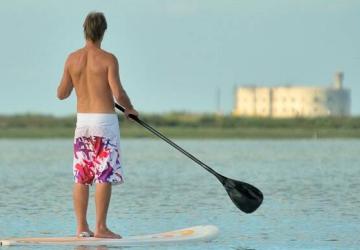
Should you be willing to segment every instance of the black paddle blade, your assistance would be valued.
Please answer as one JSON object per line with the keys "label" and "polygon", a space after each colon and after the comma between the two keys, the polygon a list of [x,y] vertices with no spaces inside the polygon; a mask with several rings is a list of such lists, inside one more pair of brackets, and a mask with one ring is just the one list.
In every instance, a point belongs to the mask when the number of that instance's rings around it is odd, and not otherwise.
{"label": "black paddle blade", "polygon": [[255,211],[261,204],[263,200],[263,195],[261,191],[255,187],[250,184],[224,177],[225,179],[221,181],[225,188],[229,196],[235,205],[242,211],[246,213],[251,213]]}

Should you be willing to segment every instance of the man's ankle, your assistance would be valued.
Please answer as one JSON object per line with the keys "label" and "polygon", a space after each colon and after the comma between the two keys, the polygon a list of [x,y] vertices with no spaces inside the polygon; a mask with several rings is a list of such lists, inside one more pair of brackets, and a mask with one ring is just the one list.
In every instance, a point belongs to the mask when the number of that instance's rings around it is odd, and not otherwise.
{"label": "man's ankle", "polygon": [[78,223],[77,228],[82,229],[88,229],[89,227],[87,222],[84,223],[83,221],[82,223]]}
{"label": "man's ankle", "polygon": [[102,230],[100,231],[107,230],[108,230],[107,225],[103,223],[99,224],[97,224],[96,227],[97,230]]}

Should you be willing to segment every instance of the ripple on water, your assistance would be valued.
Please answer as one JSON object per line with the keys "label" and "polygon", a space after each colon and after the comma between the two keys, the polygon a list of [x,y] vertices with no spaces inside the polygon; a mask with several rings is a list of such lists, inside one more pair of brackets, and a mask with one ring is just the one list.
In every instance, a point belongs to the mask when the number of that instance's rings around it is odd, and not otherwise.
{"label": "ripple on water", "polygon": [[[280,141],[262,140],[178,140],[179,144],[224,175],[254,184],[264,192],[265,198],[263,205],[253,214],[247,215],[239,211],[231,202],[221,184],[212,176],[194,163],[159,140],[143,139],[123,140],[123,156],[127,183],[114,188],[109,215],[109,224],[116,231],[129,235],[157,232],[199,224],[216,224],[220,229],[220,235],[214,242],[173,247],[177,249],[356,249],[360,242],[358,236],[360,232],[360,188],[358,184],[360,173],[359,140],[284,140]],[[74,231],[74,219],[71,196],[72,184],[71,160],[72,140],[0,140],[0,186],[1,190],[0,205],[0,237],[13,236],[37,236],[72,235]],[[92,186],[88,215],[90,225],[94,225],[95,208],[93,202],[94,187]],[[67,249],[62,246],[55,249]]]}

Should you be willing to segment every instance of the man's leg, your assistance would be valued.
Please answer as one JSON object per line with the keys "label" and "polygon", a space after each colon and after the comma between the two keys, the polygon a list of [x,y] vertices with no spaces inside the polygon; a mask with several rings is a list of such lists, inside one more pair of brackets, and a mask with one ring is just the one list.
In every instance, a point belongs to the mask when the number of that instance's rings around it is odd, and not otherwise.
{"label": "man's leg", "polygon": [[121,238],[121,236],[112,232],[107,228],[106,219],[111,196],[111,184],[109,183],[99,183],[97,184],[96,185],[95,197],[96,209],[96,222],[95,237],[104,238]]}
{"label": "man's leg", "polygon": [[89,229],[87,221],[87,212],[89,193],[89,187],[90,186],[82,184],[76,183],[74,185],[73,194],[74,208],[77,221],[77,235],[78,237],[80,233],[84,232],[88,232],[92,236],[94,235],[93,234]]}

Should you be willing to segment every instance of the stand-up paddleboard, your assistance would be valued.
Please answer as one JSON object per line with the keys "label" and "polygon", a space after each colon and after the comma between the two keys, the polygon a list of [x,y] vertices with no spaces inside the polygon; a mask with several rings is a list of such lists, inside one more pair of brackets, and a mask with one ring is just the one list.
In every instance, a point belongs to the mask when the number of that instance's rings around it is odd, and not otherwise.
{"label": "stand-up paddleboard", "polygon": [[196,226],[168,232],[139,236],[130,236],[119,239],[112,239],[88,237],[87,238],[71,237],[59,237],[37,238],[13,238],[0,240],[0,245],[4,246],[21,245],[71,245],[96,246],[100,245],[113,246],[128,246],[151,245],[156,245],[166,243],[177,243],[193,241],[207,241],[216,237],[219,231],[217,227],[212,225],[206,225],[202,226]]}

